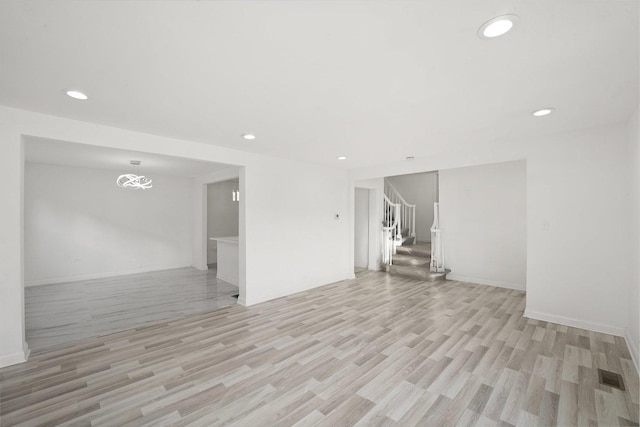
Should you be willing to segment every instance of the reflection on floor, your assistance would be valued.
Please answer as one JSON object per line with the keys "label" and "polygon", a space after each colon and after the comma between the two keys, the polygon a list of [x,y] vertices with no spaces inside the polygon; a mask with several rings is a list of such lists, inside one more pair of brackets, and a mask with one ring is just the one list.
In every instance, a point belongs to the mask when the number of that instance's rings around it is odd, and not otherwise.
{"label": "reflection on floor", "polygon": [[85,338],[99,336],[140,326],[158,321],[212,310],[238,303],[232,296],[238,293],[238,287],[217,279],[215,270],[202,271],[192,268],[182,268],[154,272],[58,284],[29,287],[25,288],[26,341],[32,351]]}

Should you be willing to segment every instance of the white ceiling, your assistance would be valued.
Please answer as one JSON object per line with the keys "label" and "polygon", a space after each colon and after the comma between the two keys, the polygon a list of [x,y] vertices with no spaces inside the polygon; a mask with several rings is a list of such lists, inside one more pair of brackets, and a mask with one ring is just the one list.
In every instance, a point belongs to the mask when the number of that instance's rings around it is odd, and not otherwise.
{"label": "white ceiling", "polygon": [[[423,156],[455,145],[479,144],[492,139],[540,135],[624,121],[638,104],[639,41],[637,1],[536,0],[302,1],[129,1],[0,1],[0,103],[39,112],[230,147],[349,168]],[[520,27],[500,39],[480,40],[475,33],[483,22],[505,13],[519,15]],[[81,103],[64,96],[64,89],[84,90],[91,98]],[[533,118],[529,112],[548,105],[558,109],[551,117]],[[250,132],[259,136],[255,141],[244,141],[239,135]],[[348,155],[348,161],[337,162],[337,155]]]}
{"label": "white ceiling", "polygon": [[121,173],[128,173],[136,171],[135,167],[130,165],[131,160],[141,160],[140,173],[148,176],[161,175],[195,178],[235,166],[229,165],[154,154],[92,146],[88,145],[34,137],[27,137],[25,147],[25,161],[30,162],[96,169],[111,170]]}

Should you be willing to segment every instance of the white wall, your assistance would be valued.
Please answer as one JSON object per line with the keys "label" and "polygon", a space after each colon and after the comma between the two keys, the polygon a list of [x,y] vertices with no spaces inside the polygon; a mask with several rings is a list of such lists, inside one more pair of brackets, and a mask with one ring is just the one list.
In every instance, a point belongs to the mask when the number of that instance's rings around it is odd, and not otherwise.
{"label": "white wall", "polygon": [[[346,171],[189,141],[175,139],[72,120],[0,106],[0,193],[4,206],[0,213],[0,336],[0,366],[23,361],[27,350],[24,342],[22,236],[21,190],[23,161],[22,135],[174,156],[235,165],[239,167],[241,199],[239,229],[240,245],[240,292],[246,296],[245,303],[249,305],[347,278],[353,276],[353,252],[347,217],[349,212],[349,179]],[[204,189],[201,185],[193,202],[196,231],[207,226],[202,221]],[[205,235],[192,239],[198,262],[206,260]],[[340,214],[341,220],[334,220],[335,213]]]}
{"label": "white wall", "polygon": [[354,263],[355,267],[367,268],[369,263],[369,190],[365,189],[355,188],[354,211],[355,233],[355,259]]}
{"label": "white wall", "polygon": [[[215,237],[239,236],[239,203],[232,200],[232,191],[239,189],[239,179],[212,183],[207,185],[207,233],[209,238]],[[208,249],[207,264],[217,263],[217,245],[216,241],[208,240]]]}
{"label": "white wall", "polygon": [[[353,276],[353,251],[349,250],[353,242],[349,242],[348,213],[348,178],[346,172],[298,162],[275,159],[245,169],[244,197],[240,203],[245,203],[246,210],[247,270],[247,304],[253,304],[347,278]],[[339,215],[339,220],[334,219],[335,214]]]}
{"label": "white wall", "polygon": [[640,370],[640,317],[639,313],[640,309],[640,132],[639,128],[640,118],[640,109],[637,109],[630,119],[628,125],[631,153],[629,157],[631,162],[631,167],[630,178],[631,184],[630,193],[631,207],[630,211],[632,224],[631,225],[632,249],[629,254],[631,264],[629,308],[630,314],[629,326],[626,335],[637,370]]}
{"label": "white wall", "polygon": [[23,249],[22,245],[23,237],[23,187],[24,149],[19,131],[13,125],[12,121],[5,118],[0,113],[0,192],[3,202],[0,212],[0,267],[0,367],[6,366],[24,361],[29,353],[24,334],[24,328]]}
{"label": "white wall", "polygon": [[440,210],[445,252],[446,267],[453,271],[447,277],[452,279],[524,290],[526,281],[526,165],[524,161],[515,161],[488,165],[440,170]]}
{"label": "white wall", "polygon": [[192,197],[190,179],[156,175],[152,176],[154,187],[148,190],[133,190],[120,188],[114,184],[118,172],[83,168],[27,163],[25,169],[24,209],[25,285],[54,283],[189,266],[191,265]]}
{"label": "white wall", "polygon": [[433,213],[433,204],[436,200],[436,188],[437,176],[435,172],[424,173],[393,176],[387,178],[403,197],[407,203],[416,205],[416,233],[417,241],[422,242],[430,242],[431,238],[430,229],[433,223],[434,216]]}
{"label": "white wall", "polygon": [[[553,134],[536,138],[512,137],[479,146],[472,141],[467,145],[432,154],[428,157],[353,170],[349,172],[353,181],[412,173],[527,159],[527,285],[526,316],[622,336],[629,323],[629,275],[632,261],[629,254],[632,250],[631,221],[631,202],[627,194],[631,189],[628,132],[626,122],[608,126]],[[607,233],[599,232],[598,227],[607,227]]]}

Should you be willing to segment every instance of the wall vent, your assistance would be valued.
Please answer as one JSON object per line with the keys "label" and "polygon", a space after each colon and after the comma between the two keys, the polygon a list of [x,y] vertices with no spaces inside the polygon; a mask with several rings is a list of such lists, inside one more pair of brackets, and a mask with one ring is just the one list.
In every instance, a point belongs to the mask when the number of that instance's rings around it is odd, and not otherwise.
{"label": "wall vent", "polygon": [[621,375],[613,372],[607,371],[598,368],[598,375],[600,384],[616,388],[624,391],[625,389],[623,379]]}

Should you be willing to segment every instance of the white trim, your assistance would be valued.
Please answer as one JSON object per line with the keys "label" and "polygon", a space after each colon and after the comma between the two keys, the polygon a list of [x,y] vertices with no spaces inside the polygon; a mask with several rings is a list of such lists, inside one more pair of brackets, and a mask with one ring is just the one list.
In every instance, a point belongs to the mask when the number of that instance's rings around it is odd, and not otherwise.
{"label": "white trim", "polygon": [[467,282],[477,284],[486,285],[504,288],[517,290],[524,291],[526,290],[526,284],[521,284],[491,280],[467,276],[460,275],[449,273],[447,276],[447,280]]}
{"label": "white trim", "polygon": [[5,355],[0,356],[0,368],[2,368],[13,365],[23,363],[27,361],[30,354],[30,351],[26,343],[23,346],[24,350],[16,353]]}
{"label": "white trim", "polygon": [[247,300],[243,297],[239,296],[238,299],[238,304],[246,307],[247,306],[246,301]]}
{"label": "white trim", "polygon": [[633,341],[629,335],[629,330],[628,327],[625,331],[624,338],[632,358],[632,360],[636,369],[636,373],[640,372],[640,364],[639,366],[640,356],[639,351],[640,343],[635,343],[638,345],[633,345]]}
{"label": "white trim", "polygon": [[369,265],[367,268],[368,270],[373,271],[380,271],[381,269],[381,264],[378,262],[377,262],[373,264],[369,264]]}
{"label": "white trim", "polygon": [[238,277],[233,277],[224,275],[220,275],[219,272],[216,277],[216,279],[221,280],[228,283],[239,287],[239,281]]}
{"label": "white trim", "polygon": [[623,337],[625,336],[623,328],[611,325],[604,324],[585,321],[558,315],[533,311],[535,310],[525,309],[523,316],[528,318],[545,321],[592,331]]}
{"label": "white trim", "polygon": [[190,265],[171,265],[169,266],[158,266],[124,271],[89,274],[82,275],[66,276],[52,278],[33,280],[25,283],[25,287],[46,285],[80,281],[87,280],[107,278],[126,275],[155,272],[159,271],[182,268],[186,268],[193,267]]}

